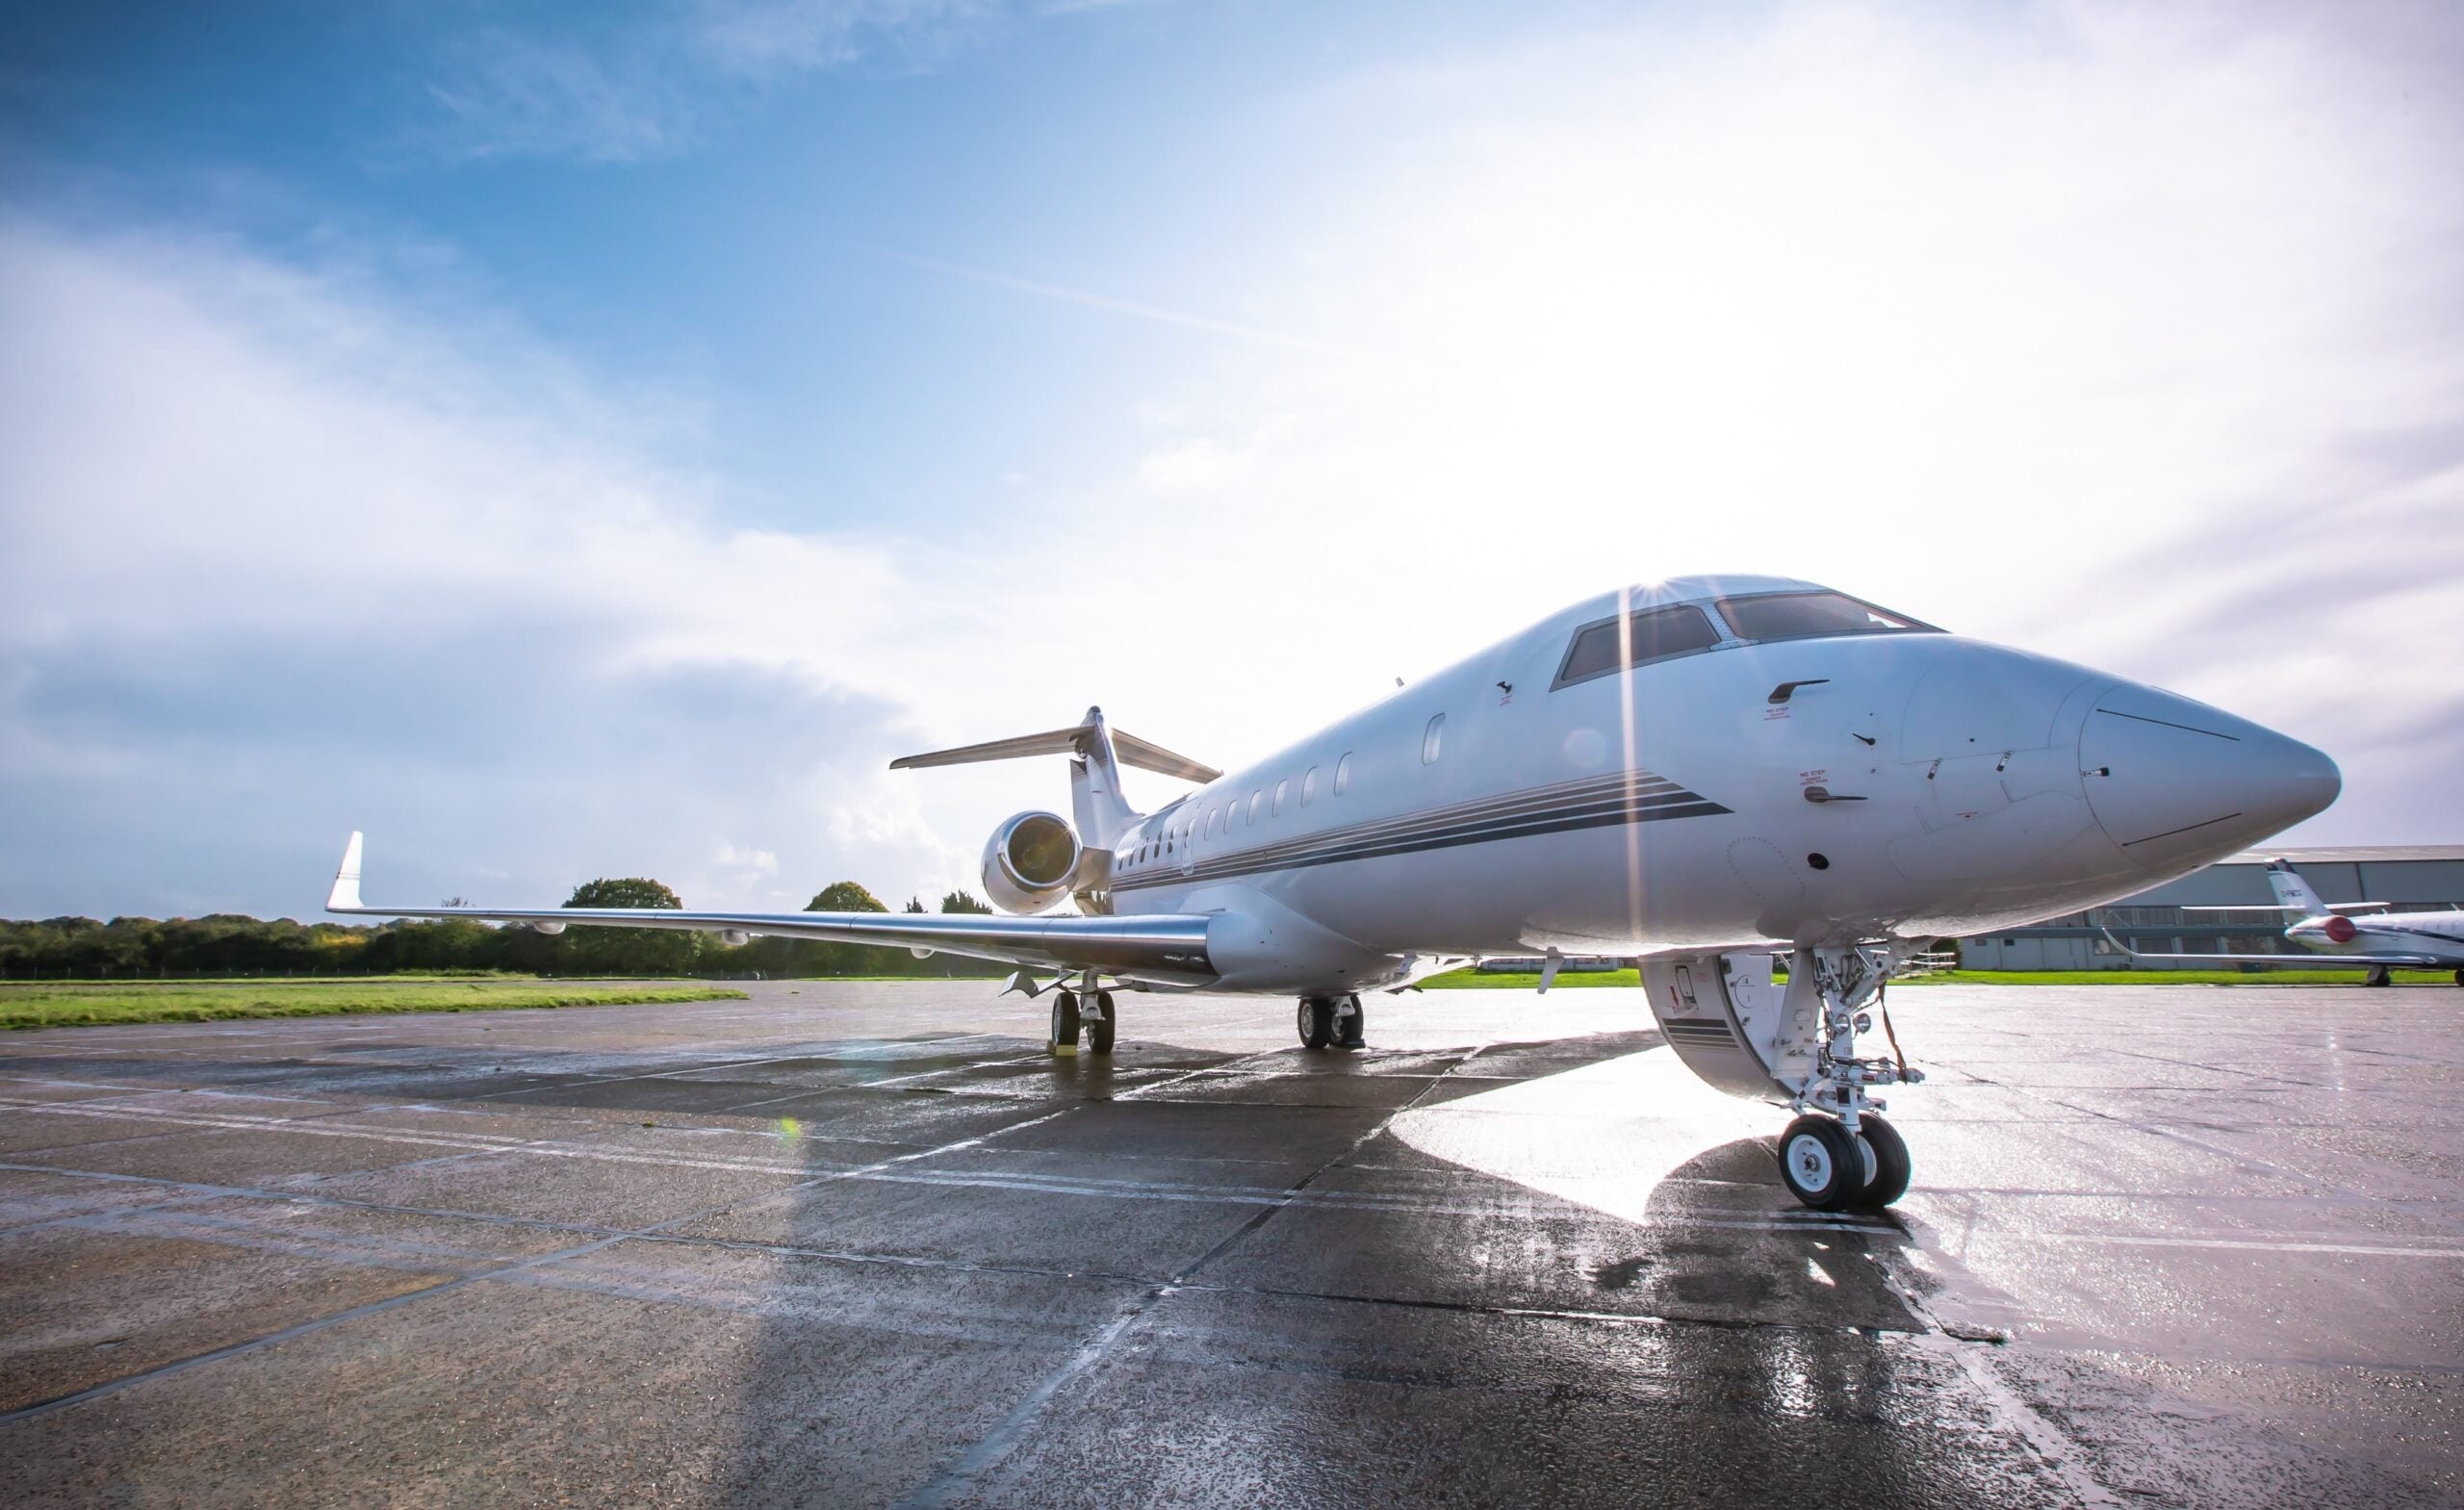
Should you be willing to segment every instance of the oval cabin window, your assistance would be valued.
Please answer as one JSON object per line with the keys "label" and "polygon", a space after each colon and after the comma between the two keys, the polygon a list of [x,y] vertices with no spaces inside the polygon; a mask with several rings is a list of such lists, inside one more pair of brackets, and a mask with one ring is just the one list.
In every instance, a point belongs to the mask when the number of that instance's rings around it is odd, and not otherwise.
{"label": "oval cabin window", "polygon": [[1441,713],[1432,717],[1425,728],[1421,757],[1424,765],[1434,764],[1440,756],[1443,730],[1446,715]]}

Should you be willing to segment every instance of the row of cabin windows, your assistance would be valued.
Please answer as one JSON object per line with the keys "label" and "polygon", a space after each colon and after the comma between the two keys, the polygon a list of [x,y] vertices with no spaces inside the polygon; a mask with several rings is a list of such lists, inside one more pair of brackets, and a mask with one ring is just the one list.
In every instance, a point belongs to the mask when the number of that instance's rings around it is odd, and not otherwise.
{"label": "row of cabin windows", "polygon": [[[1194,816],[1168,827],[1160,837],[1152,838],[1128,855],[1125,864],[1137,865],[1175,853],[1178,847],[1199,837],[1227,836],[1245,808],[1247,822],[1254,826],[1263,816],[1278,817],[1283,813],[1293,783],[1289,778],[1278,780],[1270,794],[1265,788],[1254,789],[1245,803],[1237,798],[1219,806],[1209,806],[1202,819]],[[1331,795],[1340,796],[1348,792],[1352,755],[1347,752],[1337,762],[1331,783]],[[1298,805],[1305,808],[1316,797],[1321,768],[1313,766],[1304,774],[1299,786]]]}

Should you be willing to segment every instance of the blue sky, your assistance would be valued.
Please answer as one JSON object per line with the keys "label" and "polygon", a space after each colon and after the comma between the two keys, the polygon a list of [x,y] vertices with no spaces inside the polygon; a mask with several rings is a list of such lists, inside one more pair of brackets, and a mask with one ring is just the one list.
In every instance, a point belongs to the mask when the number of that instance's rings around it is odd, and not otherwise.
{"label": "blue sky", "polygon": [[2463,23],[2442,6],[2274,7],[980,4],[680,0],[680,4],[20,8],[0,31],[0,912],[311,912],[345,830],[369,829],[372,892],[530,900],[600,873],[655,873],[701,904],[790,906],[844,875],[893,898],[964,883],[993,821],[1059,799],[1059,773],[1021,767],[889,778],[890,754],[1071,721],[1085,705],[1200,757],[1233,762],[1586,592],[1691,569],[1793,571],[1951,625],[2167,684],[2317,740],[2345,764],[2348,795],[2300,840],[2391,842],[2463,837],[2464,687],[2413,662],[2464,637],[2464,240]]}

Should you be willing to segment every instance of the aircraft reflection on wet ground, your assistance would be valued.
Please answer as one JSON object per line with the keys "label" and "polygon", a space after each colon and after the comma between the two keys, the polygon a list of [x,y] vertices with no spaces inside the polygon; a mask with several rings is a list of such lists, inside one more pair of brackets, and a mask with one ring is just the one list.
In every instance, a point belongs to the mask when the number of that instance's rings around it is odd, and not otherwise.
{"label": "aircraft reflection on wet ground", "polygon": [[1935,1078],[1891,1109],[1928,1138],[1919,1187],[1888,1216],[1808,1212],[1777,1183],[1767,1115],[1709,1091],[1673,1062],[1632,992],[1428,993],[1382,1006],[1376,1048],[1339,1058],[1290,1049],[1281,1003],[1220,998],[1151,1003],[1110,1062],[1046,1058],[1040,1009],[974,984],[790,984],[707,1006],[81,1030],[13,1036],[0,1069],[0,1445],[23,1501],[998,1504],[1344,1503],[2454,1503],[2457,1494],[2464,1171],[2449,1092],[2464,1049],[2432,1028],[2436,992],[2120,987],[1911,991],[1893,1005]]}

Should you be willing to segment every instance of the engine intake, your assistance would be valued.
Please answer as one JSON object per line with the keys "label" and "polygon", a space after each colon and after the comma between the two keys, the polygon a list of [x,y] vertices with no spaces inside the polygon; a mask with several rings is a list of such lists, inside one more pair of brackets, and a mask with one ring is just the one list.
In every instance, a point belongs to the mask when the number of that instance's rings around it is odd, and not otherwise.
{"label": "engine intake", "polygon": [[1066,901],[1081,859],[1081,844],[1068,822],[1050,812],[1031,811],[1017,814],[995,829],[984,854],[982,875],[989,902],[1002,910],[1022,915],[1045,912]]}

